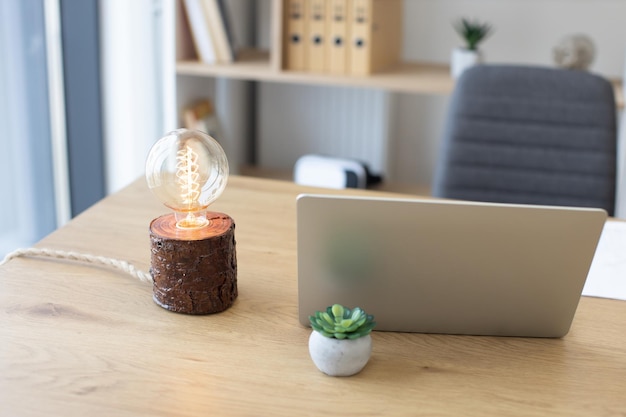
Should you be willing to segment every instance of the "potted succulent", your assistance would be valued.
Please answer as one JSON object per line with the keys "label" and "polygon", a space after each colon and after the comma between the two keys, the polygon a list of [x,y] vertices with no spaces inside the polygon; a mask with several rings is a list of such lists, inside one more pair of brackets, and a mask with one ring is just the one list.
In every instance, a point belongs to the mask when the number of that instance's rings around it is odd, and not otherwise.
{"label": "potted succulent", "polygon": [[367,363],[371,354],[372,342],[370,333],[375,326],[374,317],[365,313],[360,307],[349,309],[337,303],[323,311],[317,311],[314,315],[309,317],[310,323],[313,330],[309,339],[309,353],[314,363],[320,371],[332,376],[348,376],[353,375],[361,371]]}
{"label": "potted succulent", "polygon": [[453,24],[455,29],[465,42],[465,46],[455,48],[452,53],[451,71],[453,78],[458,78],[465,69],[473,65],[483,62],[484,58],[482,52],[478,47],[480,43],[492,32],[492,26],[489,24],[463,18]]}

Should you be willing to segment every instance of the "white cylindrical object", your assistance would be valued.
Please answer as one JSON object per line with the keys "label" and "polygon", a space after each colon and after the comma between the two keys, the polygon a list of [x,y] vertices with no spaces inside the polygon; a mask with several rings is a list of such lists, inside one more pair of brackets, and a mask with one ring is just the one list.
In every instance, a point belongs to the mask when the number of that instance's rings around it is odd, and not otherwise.
{"label": "white cylindrical object", "polygon": [[456,48],[452,51],[451,66],[451,73],[453,78],[457,79],[462,73],[466,69],[474,65],[479,64],[483,62],[483,55],[481,51],[477,50],[471,50],[464,48]]}
{"label": "white cylindrical object", "polygon": [[372,342],[371,335],[367,335],[356,339],[338,339],[326,337],[314,330],[309,337],[309,351],[312,359],[317,368],[324,373],[331,376],[351,376],[361,371],[365,366],[370,358],[372,347]]}

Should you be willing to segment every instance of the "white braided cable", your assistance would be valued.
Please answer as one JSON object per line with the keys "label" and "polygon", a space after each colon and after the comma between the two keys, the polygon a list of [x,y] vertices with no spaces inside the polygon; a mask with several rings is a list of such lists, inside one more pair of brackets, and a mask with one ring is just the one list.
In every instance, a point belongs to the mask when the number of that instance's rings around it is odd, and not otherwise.
{"label": "white braided cable", "polygon": [[151,275],[134,267],[133,265],[125,261],[94,255],[69,251],[55,250],[44,248],[27,248],[16,250],[8,254],[0,264],[0,266],[17,257],[28,256],[45,257],[59,259],[64,259],[81,262],[109,266],[122,271],[144,282],[152,283],[153,279]]}

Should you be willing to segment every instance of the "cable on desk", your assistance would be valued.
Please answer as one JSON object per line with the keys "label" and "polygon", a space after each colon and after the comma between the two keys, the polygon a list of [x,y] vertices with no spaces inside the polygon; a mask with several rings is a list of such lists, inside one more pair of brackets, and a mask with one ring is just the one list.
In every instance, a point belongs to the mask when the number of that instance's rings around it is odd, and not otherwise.
{"label": "cable on desk", "polygon": [[27,248],[16,250],[10,253],[0,262],[0,266],[15,258],[25,256],[45,257],[57,259],[64,259],[93,264],[108,266],[122,271],[144,282],[153,283],[153,279],[151,275],[134,267],[133,265],[125,261],[94,255],[69,251],[55,250],[44,248]]}

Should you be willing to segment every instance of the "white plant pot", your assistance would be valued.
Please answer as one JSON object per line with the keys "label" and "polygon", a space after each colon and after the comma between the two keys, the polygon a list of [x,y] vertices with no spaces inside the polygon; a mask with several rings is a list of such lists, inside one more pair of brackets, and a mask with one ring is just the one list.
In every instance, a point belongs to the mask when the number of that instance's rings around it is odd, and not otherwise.
{"label": "white plant pot", "polygon": [[471,50],[464,48],[456,48],[452,50],[451,63],[451,74],[454,79],[457,79],[462,73],[466,69],[474,65],[479,64],[483,62],[483,53],[479,50]]}
{"label": "white plant pot", "polygon": [[367,363],[370,357],[372,348],[372,342],[371,335],[367,335],[353,340],[329,338],[322,335],[318,331],[313,331],[310,336],[309,341],[309,352],[312,359],[317,368],[324,373],[331,376],[348,376],[353,375],[361,371]]}

